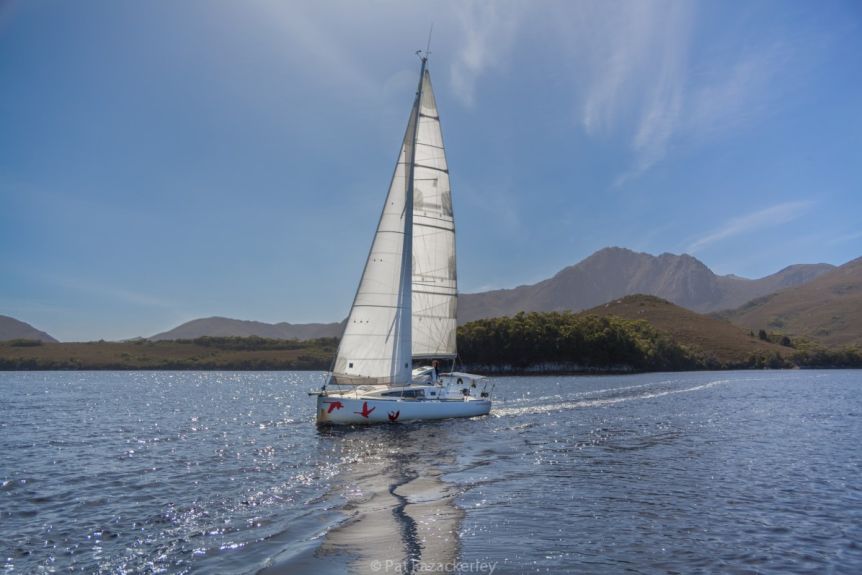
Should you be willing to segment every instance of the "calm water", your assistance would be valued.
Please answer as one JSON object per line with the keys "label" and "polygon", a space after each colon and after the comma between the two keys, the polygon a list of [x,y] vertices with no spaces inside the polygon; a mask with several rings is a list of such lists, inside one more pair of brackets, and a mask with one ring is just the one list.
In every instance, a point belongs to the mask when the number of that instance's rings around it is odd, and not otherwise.
{"label": "calm water", "polygon": [[663,374],[611,377],[498,378],[492,415],[482,419],[318,432],[313,423],[313,401],[304,392],[320,384],[320,373],[0,373],[0,559],[6,572],[163,573],[405,573],[458,568],[463,572],[700,573],[862,573],[862,371],[785,371]]}

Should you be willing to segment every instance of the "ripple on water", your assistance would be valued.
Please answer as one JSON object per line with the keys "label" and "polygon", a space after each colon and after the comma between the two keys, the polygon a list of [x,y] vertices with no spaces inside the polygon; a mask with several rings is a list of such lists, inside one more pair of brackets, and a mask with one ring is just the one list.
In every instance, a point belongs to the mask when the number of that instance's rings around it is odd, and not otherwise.
{"label": "ripple on water", "polygon": [[858,372],[803,372],[663,374],[603,377],[498,378],[493,415],[479,419],[350,430],[315,430],[307,389],[319,384],[319,374],[273,373],[151,373],[0,373],[2,420],[22,422],[13,433],[0,433],[0,538],[5,544],[4,570],[22,572],[42,571],[208,573],[343,572],[377,558],[495,562],[498,572],[780,572],[862,572],[862,456],[857,443],[862,434],[862,397]]}

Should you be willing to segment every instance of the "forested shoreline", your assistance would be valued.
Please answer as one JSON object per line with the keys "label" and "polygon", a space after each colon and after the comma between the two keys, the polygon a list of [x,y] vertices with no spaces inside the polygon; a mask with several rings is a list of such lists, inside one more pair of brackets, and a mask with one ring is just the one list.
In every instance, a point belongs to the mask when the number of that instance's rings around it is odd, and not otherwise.
{"label": "forested shoreline", "polygon": [[[807,342],[796,347],[787,337],[776,338],[786,344],[765,353],[752,345],[752,352],[744,356],[735,356],[701,348],[675,338],[644,320],[566,312],[518,313],[511,317],[477,320],[458,328],[459,352],[471,368],[487,373],[552,373],[750,369],[823,368],[862,368],[862,353],[857,349],[828,350]],[[752,342],[770,338],[769,334],[752,334]]]}
{"label": "forested shoreline", "polygon": [[33,340],[14,340],[0,343],[0,370],[245,370],[328,370],[337,348],[338,338],[323,338],[311,340],[279,340],[253,336],[249,337],[203,337],[190,340],[149,341],[143,339],[125,342],[45,343]]}
{"label": "forested shoreline", "polygon": [[[783,347],[774,346],[774,351],[755,351],[745,356],[733,356],[699,348],[656,328],[647,321],[611,316],[552,312],[548,313],[521,313],[511,317],[477,320],[458,328],[460,367],[488,374],[587,373],[782,368],[862,368],[862,353],[857,349],[828,350],[809,344],[793,346],[789,339]],[[328,370],[337,348],[337,337],[311,340],[281,340],[256,337],[202,337],[191,340],[65,343],[46,343],[34,340],[16,340],[0,342],[0,370]]]}

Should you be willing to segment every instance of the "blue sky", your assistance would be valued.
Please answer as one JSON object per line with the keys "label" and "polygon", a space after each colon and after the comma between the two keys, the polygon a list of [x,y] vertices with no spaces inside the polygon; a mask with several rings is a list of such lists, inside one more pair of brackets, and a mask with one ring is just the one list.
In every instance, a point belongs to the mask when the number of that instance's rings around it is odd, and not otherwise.
{"label": "blue sky", "polygon": [[336,321],[346,316],[383,201],[415,88],[419,61],[414,55],[435,25],[430,66],[441,113],[453,185],[461,291],[471,292],[538,281],[608,245],[654,253],[692,253],[718,273],[760,277],[794,263],[843,263],[862,254],[862,5],[858,1],[698,2],[661,1],[615,2],[362,2],[76,1],[0,2],[0,313],[22,319],[62,340],[119,339],[157,333],[193,318],[216,315],[270,322]]}

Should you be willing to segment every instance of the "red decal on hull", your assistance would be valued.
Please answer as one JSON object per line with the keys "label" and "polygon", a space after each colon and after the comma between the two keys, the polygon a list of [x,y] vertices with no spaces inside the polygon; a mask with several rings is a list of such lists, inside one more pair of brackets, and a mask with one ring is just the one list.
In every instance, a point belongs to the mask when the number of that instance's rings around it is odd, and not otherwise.
{"label": "red decal on hull", "polygon": [[329,414],[334,410],[343,408],[343,404],[339,401],[333,401],[335,402],[330,402],[328,407],[327,414]]}
{"label": "red decal on hull", "polygon": [[389,421],[394,422],[397,420],[400,415],[400,411],[390,411],[388,414]]}
{"label": "red decal on hull", "polygon": [[367,402],[363,402],[363,407],[361,412],[353,412],[360,415],[366,418],[368,418],[372,412],[377,408],[373,407],[369,409],[368,406]]}

